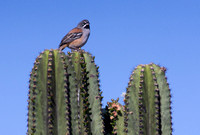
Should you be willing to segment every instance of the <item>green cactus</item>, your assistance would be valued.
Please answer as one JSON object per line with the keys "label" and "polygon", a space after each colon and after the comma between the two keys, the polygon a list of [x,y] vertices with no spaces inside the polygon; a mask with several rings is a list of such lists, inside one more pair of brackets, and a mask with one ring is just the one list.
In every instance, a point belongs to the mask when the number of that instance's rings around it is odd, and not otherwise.
{"label": "green cactus", "polygon": [[[110,116],[110,121],[104,119],[105,122],[110,122],[105,129],[109,134],[120,135],[171,135],[172,133],[171,112],[171,108],[170,103],[171,105],[170,96],[171,98],[169,87],[165,75],[165,68],[158,66],[154,64],[147,65],[139,65],[133,72],[130,78],[130,82],[129,82],[124,101],[126,105],[122,106],[119,102],[118,104],[118,99],[108,103],[107,109],[104,112],[104,117],[109,118]],[[113,127],[108,129],[109,126]]]}
{"label": "green cactus", "polygon": [[127,90],[125,98],[125,118],[124,116],[125,133],[128,135],[171,135],[172,133],[171,112],[171,108],[170,103],[171,105],[170,96],[171,98],[169,87],[165,75],[165,68],[158,66],[154,64],[147,65],[139,65],[133,72],[130,78],[130,81]]}
{"label": "green cactus", "polygon": [[30,76],[30,80],[28,106],[28,129],[27,134],[30,135],[81,135],[89,134],[87,135],[96,134],[100,135],[104,134],[104,129],[101,111],[101,102],[102,98],[100,88],[99,90],[98,69],[94,62],[94,58],[89,53],[82,51],[75,51],[66,55],[64,53],[57,50],[46,50],[39,55],[35,62]]}
{"label": "green cactus", "polygon": [[119,102],[118,104],[119,99],[119,97],[117,100],[113,100],[112,98],[112,102],[108,102],[108,110],[110,118],[110,123],[112,127],[112,134],[117,135],[117,134],[122,135],[124,134],[124,127],[123,129],[124,125],[124,108]]}
{"label": "green cactus", "polygon": [[107,135],[170,135],[172,134],[170,90],[165,75],[165,68],[153,64],[145,65],[139,65],[133,72],[130,78],[124,101],[125,105],[121,105],[118,101],[119,99],[108,102],[108,106],[104,109],[101,108],[102,94],[99,88],[99,75],[98,68],[94,62],[94,58],[88,53],[82,50],[81,50],[66,54],[57,50],[44,50],[36,59],[30,77],[28,104],[28,129],[27,134],[30,135]]}

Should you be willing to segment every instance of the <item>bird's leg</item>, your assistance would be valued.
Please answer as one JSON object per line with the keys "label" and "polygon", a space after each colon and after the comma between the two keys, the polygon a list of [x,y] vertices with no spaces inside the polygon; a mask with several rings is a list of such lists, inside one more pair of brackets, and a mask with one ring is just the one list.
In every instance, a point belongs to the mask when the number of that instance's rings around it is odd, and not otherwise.
{"label": "bird's leg", "polygon": [[81,48],[79,48],[75,49],[79,52],[81,51]]}

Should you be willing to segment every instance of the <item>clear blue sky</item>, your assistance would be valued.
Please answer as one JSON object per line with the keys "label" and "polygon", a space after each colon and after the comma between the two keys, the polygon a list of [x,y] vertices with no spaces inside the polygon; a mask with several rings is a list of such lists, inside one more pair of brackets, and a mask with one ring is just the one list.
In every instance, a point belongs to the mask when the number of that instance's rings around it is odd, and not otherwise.
{"label": "clear blue sky", "polygon": [[[153,0],[149,1],[145,0],[103,0],[99,1],[79,0],[58,1],[48,0],[0,0],[0,43],[1,47],[0,86],[0,122],[0,135],[25,135],[26,131],[28,82],[33,63],[38,54],[45,49],[56,49],[62,38],[68,31],[77,25],[77,23],[83,19],[88,19],[91,24],[91,35],[87,43],[83,48],[94,55],[96,64],[100,67],[100,83],[104,98],[103,105],[112,98],[117,99],[126,89],[131,71],[139,64],[147,64],[151,62],[164,66],[168,69],[167,73],[168,81],[172,90],[173,123],[174,135],[200,135],[199,123],[200,119],[200,78],[199,80],[200,72],[198,69],[200,66],[200,0]],[[65,49],[66,53],[70,49]]]}

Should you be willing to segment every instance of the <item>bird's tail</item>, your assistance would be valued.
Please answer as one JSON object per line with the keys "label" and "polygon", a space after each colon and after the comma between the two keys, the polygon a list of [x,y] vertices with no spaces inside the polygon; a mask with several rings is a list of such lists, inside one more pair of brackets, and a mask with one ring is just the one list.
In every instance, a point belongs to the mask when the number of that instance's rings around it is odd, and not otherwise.
{"label": "bird's tail", "polygon": [[61,51],[66,47],[69,45],[67,44],[60,44],[59,47],[60,52]]}

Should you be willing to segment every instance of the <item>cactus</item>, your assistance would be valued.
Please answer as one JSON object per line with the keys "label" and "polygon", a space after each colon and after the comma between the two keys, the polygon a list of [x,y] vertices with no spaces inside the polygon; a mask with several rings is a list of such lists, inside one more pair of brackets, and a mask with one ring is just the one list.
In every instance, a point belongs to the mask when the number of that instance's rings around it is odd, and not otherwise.
{"label": "cactus", "polygon": [[124,108],[119,102],[118,104],[119,99],[119,97],[117,100],[113,100],[112,98],[112,102],[108,102],[107,105],[108,103],[108,110],[110,118],[110,123],[112,127],[112,134],[116,135],[117,134],[121,135],[124,134],[123,123],[124,125]]}
{"label": "cactus", "polygon": [[[126,105],[122,106],[118,101],[120,99],[114,100],[112,98],[112,102],[108,102],[108,106],[106,108],[104,112],[104,117],[109,118],[110,116],[110,121],[104,119],[105,122],[110,122],[105,129],[109,134],[118,135],[172,135],[171,109],[171,105],[170,107],[171,102],[170,98],[171,98],[169,87],[165,75],[166,68],[153,64],[148,65],[139,65],[133,72],[130,78],[130,82],[129,82],[124,101]],[[113,128],[106,128],[111,126]]]}
{"label": "cactus", "polygon": [[66,55],[64,53],[57,50],[44,50],[37,58],[34,64],[30,77],[29,95],[28,102],[28,128],[27,135],[74,135],[97,134],[99,135],[104,134],[104,129],[101,111],[101,102],[102,98],[100,88],[99,90],[98,69],[94,62],[94,58],[89,53],[82,51],[75,51]]}
{"label": "cactus", "polygon": [[171,97],[169,87],[165,74],[166,68],[154,64],[144,65],[140,65],[132,72],[124,99],[125,105],[121,105],[118,101],[119,99],[108,102],[108,106],[104,109],[101,108],[102,104],[101,105],[102,98],[99,83],[99,76],[98,67],[95,65],[94,60],[90,53],[81,50],[66,54],[57,50],[46,50],[37,57],[30,75],[30,80],[28,102],[28,129],[27,134],[30,135],[110,135],[172,135],[171,108]]}
{"label": "cactus", "polygon": [[139,65],[133,72],[130,79],[125,97],[125,114],[124,121],[125,131],[127,135],[163,135],[171,135],[172,133],[171,112],[171,108],[170,103],[171,105],[170,96],[171,98],[169,87],[165,75],[165,67],[160,67],[154,64],[150,64],[148,65]]}

